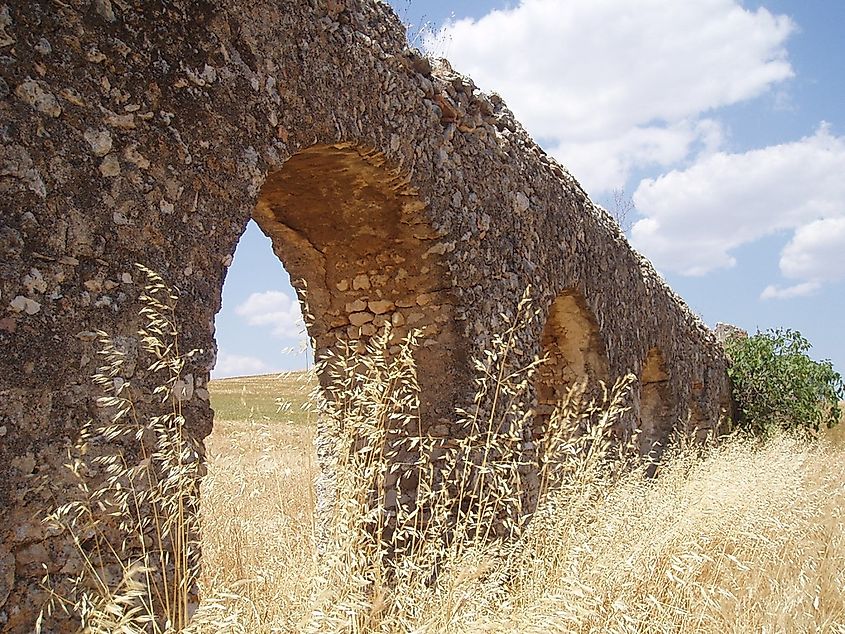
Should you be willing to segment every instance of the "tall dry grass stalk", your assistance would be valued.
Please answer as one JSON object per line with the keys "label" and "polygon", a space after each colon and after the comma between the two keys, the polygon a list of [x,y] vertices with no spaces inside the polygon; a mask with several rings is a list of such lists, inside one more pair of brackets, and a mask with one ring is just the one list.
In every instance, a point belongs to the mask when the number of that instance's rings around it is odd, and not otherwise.
{"label": "tall dry grass stalk", "polygon": [[413,355],[418,334],[412,333],[394,350],[389,329],[369,341],[363,354],[332,354],[321,361],[321,370],[330,377],[324,395],[318,395],[322,438],[329,439],[327,473],[331,474],[329,499],[336,499],[325,534],[317,536],[325,543],[316,604],[305,632],[407,632],[431,600],[439,603],[452,594],[448,591],[455,563],[483,552],[508,551],[519,539],[536,499],[538,470],[542,489],[558,488],[569,472],[560,464],[600,454],[614,425],[625,410],[621,403],[631,379],[619,382],[607,407],[563,408],[555,412],[545,436],[543,469],[536,462],[537,452],[530,451],[527,433],[534,421],[529,404],[531,377],[540,361],[516,368],[510,358],[516,334],[534,314],[525,295],[513,320],[494,338],[493,347],[477,364],[478,388],[472,411],[458,411],[458,437],[434,437],[420,429],[419,392]]}
{"label": "tall dry grass stalk", "polygon": [[[66,533],[76,546],[76,555],[67,568],[76,569],[76,575],[54,589],[49,576],[43,578],[52,595],[42,617],[57,609],[77,615],[85,633],[184,632],[196,607],[196,585],[198,577],[200,449],[188,433],[182,410],[184,384],[182,375],[185,364],[196,351],[181,351],[176,311],[177,296],[153,270],[137,265],[146,278],[140,314],[146,323],[139,333],[141,349],[153,359],[146,371],[160,382],[151,392],[124,378],[125,355],[105,332],[97,332],[103,364],[92,379],[104,394],[96,401],[103,414],[99,421],[88,422],[70,453],[68,467],[77,481],[77,498],[56,508],[44,518],[54,534]],[[164,413],[149,417],[140,416],[135,403],[157,399]]]}
{"label": "tall dry grass stalk", "polygon": [[[622,382],[599,403],[577,405],[577,392],[553,418],[547,450],[558,458],[542,462],[544,493],[536,513],[508,540],[475,540],[480,513],[460,515],[464,526],[453,525],[454,498],[441,490],[440,525],[436,511],[429,514],[434,526],[446,527],[454,539],[446,542],[436,530],[410,548],[396,561],[381,557],[386,547],[377,543],[372,530],[372,478],[346,474],[349,511],[338,516],[322,564],[312,564],[301,577],[266,572],[281,584],[269,590],[269,597],[287,593],[285,610],[253,593],[249,601],[265,610],[263,620],[252,617],[245,631],[380,632],[737,632],[845,631],[845,569],[845,525],[841,509],[845,499],[845,448],[781,436],[762,445],[755,439],[734,436],[716,447],[682,446],[667,454],[658,478],[646,477],[647,464],[618,466],[613,420],[624,411],[626,382]],[[295,550],[303,535],[243,536],[245,546],[258,563],[265,538],[286,542],[281,551]],[[354,424],[345,428],[345,449],[365,447]],[[371,476],[390,468],[364,456],[377,453],[367,449],[348,460],[365,459]],[[289,476],[307,485],[311,471]],[[383,441],[386,434],[372,429],[368,438]],[[316,588],[302,577],[318,571]],[[215,497],[211,493],[208,512],[215,513]],[[477,448],[468,441],[464,457]],[[383,393],[379,393],[381,403],[393,402]]]}
{"label": "tall dry grass stalk", "polygon": [[[845,556],[845,448],[778,437],[761,447],[755,441],[737,437],[703,453],[690,450],[669,457],[657,479],[648,479],[637,472],[612,475],[605,470],[585,471],[537,514],[523,537],[510,548],[493,545],[465,552],[442,569],[436,587],[420,583],[394,599],[374,595],[359,606],[365,615],[382,610],[384,601],[402,602],[408,607],[404,631],[415,632],[822,632],[845,632],[845,599],[842,594]],[[309,577],[316,572],[306,524],[294,526],[284,517],[291,513],[261,502],[260,491],[274,486],[265,481],[246,486],[247,507],[242,515],[225,492],[205,496],[206,513],[242,532],[236,544],[219,549],[204,565],[228,570],[237,558],[249,560],[267,584],[238,589],[240,605],[248,598],[254,611],[240,609],[245,632],[301,632],[314,600]],[[304,469],[278,478],[291,496],[284,501],[294,507],[315,473]],[[207,532],[203,540],[218,539]]]}
{"label": "tall dry grass stalk", "polygon": [[[196,526],[198,470],[195,447],[185,437],[176,391],[183,362],[173,337],[179,332],[171,316],[173,295],[152,275],[152,287],[145,344],[167,378],[158,394],[169,413],[146,422],[134,416],[131,387],[120,381],[119,353],[102,337],[107,363],[96,379],[109,393],[102,405],[111,409],[111,423],[88,431],[72,466],[80,477],[80,500],[59,509],[50,519],[74,536],[85,563],[72,599],[57,599],[55,606],[78,613],[90,632],[385,632],[845,632],[845,520],[845,447],[778,437],[764,444],[737,436],[714,448],[679,446],[665,455],[658,478],[647,477],[648,465],[620,458],[626,451],[614,432],[625,413],[633,377],[626,377],[588,401],[585,386],[576,386],[552,414],[535,448],[524,432],[533,424],[529,388],[539,361],[517,368],[510,359],[515,334],[534,313],[526,301],[478,364],[478,394],[474,408],[456,414],[463,433],[454,438],[433,437],[420,428],[418,385],[413,357],[415,333],[391,351],[390,333],[371,339],[362,355],[356,344],[323,360],[320,371],[328,373],[327,390],[316,398],[325,486],[333,505],[314,511],[312,481],[318,470],[308,449],[313,429],[292,423],[280,428],[255,421],[218,421],[217,451],[212,451],[201,510],[202,526]],[[140,464],[130,466],[119,455],[85,462],[86,447],[99,438],[132,444],[141,452]],[[196,568],[196,538],[201,527],[205,553],[204,572]],[[114,523],[94,521],[93,508],[109,508]],[[196,612],[189,591],[198,580],[204,596]],[[102,563],[121,561],[117,569]]]}
{"label": "tall dry grass stalk", "polygon": [[[664,455],[658,479],[649,477],[650,465],[619,457],[629,454],[613,432],[625,412],[632,376],[603,391],[598,401],[585,401],[585,386],[576,386],[551,416],[539,445],[539,503],[524,522],[525,438],[514,431],[529,421],[526,392],[534,367],[510,369],[506,363],[513,332],[505,331],[480,365],[478,409],[461,415],[465,436],[441,440],[418,433],[417,392],[412,353],[416,341],[406,341],[399,355],[387,356],[387,338],[372,340],[364,357],[351,354],[331,360],[330,400],[321,403],[324,431],[333,441],[331,456],[339,505],[324,532],[325,550],[309,570],[318,574],[294,611],[302,621],[278,620],[269,604],[265,620],[252,622],[248,631],[365,632],[745,632],[816,631],[845,632],[845,524],[840,510],[845,499],[845,450],[823,441],[813,443],[783,436],[764,443],[737,435],[712,448],[680,442]],[[409,482],[390,478],[398,463]],[[416,493],[416,503],[402,504],[404,491]]]}

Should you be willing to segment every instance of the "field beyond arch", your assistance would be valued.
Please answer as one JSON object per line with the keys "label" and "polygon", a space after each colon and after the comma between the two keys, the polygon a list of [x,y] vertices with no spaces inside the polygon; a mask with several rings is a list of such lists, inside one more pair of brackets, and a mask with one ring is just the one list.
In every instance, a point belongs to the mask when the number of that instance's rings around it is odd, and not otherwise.
{"label": "field beyond arch", "polygon": [[[782,437],[761,445],[737,438],[703,454],[690,450],[673,456],[653,481],[634,472],[619,478],[584,472],[578,491],[570,491],[567,505],[557,505],[524,544],[531,553],[476,550],[448,567],[447,578],[430,587],[422,584],[399,601],[407,607],[401,621],[408,632],[675,632],[845,631],[845,517],[845,436],[840,426],[813,444]],[[208,473],[203,490],[205,592],[242,632],[299,632],[312,622],[318,569],[313,542],[314,423],[301,408],[311,385],[303,373],[211,381],[210,388],[216,412],[215,429],[208,442]],[[378,614],[390,600],[376,593],[369,608],[360,606],[367,618],[351,618],[336,631],[361,632],[395,631]],[[276,396],[291,403],[288,410],[277,412]]]}

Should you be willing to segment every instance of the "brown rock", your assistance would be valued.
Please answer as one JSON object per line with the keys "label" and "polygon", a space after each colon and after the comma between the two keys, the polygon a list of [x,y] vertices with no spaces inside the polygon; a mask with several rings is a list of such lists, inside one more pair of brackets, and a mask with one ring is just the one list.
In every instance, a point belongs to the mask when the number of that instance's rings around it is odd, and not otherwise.
{"label": "brown rock", "polygon": [[361,326],[372,321],[374,317],[373,313],[365,312],[357,312],[349,315],[349,322],[354,326]]}
{"label": "brown rock", "polygon": [[20,100],[40,112],[54,118],[59,117],[62,111],[56,98],[50,90],[49,85],[43,81],[37,80],[27,79],[18,86],[15,93]]}
{"label": "brown rock", "polygon": [[375,301],[371,301],[367,303],[367,306],[371,312],[377,315],[383,314],[392,311],[395,307],[392,301],[384,300],[377,300]]}
{"label": "brown rock", "polygon": [[85,131],[84,136],[95,156],[102,157],[108,154],[112,148],[112,138],[110,133],[106,130],[95,130],[90,128]]}
{"label": "brown rock", "polygon": [[119,175],[121,171],[119,160],[115,154],[108,154],[101,163],[99,169],[100,173],[105,177],[114,177]]}
{"label": "brown rock", "polygon": [[353,290],[366,290],[370,289],[370,281],[369,277],[365,274],[358,274],[353,280]]}
{"label": "brown rock", "polygon": [[368,305],[367,302],[361,299],[357,299],[352,302],[346,304],[345,308],[347,313],[358,312],[366,310]]}

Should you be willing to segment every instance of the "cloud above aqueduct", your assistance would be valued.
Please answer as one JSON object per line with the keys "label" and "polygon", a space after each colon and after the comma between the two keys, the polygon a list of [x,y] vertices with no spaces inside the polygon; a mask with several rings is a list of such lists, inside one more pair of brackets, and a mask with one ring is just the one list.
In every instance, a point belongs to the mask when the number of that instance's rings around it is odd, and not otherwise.
{"label": "cloud above aqueduct", "polygon": [[600,0],[524,0],[516,8],[493,11],[479,20],[465,19],[447,24],[424,40],[431,51],[446,53],[456,69],[472,76],[482,89],[500,92],[528,131],[568,166],[592,193],[623,186],[633,167],[673,165],[698,149],[718,146],[723,136],[719,125],[707,116],[711,110],[759,96],[773,85],[794,76],[784,44],[796,27],[787,16],[775,16],[764,8],[752,12],[733,0],[670,3],[660,0],[641,0],[623,3]]}
{"label": "cloud above aqueduct", "polygon": [[[742,153],[717,153],[701,158],[688,168],[642,181],[634,195],[637,208],[648,211],[648,217],[637,222],[631,231],[634,243],[648,253],[658,265],[689,275],[699,275],[736,264],[730,250],[776,232],[795,231],[794,236],[781,253],[780,268],[783,275],[798,284],[813,283],[794,288],[786,297],[813,292],[822,282],[835,279],[843,267],[834,267],[829,257],[845,251],[845,232],[841,228],[845,214],[845,139],[834,136],[824,124],[813,135],[797,141]],[[771,298],[785,296],[771,287],[765,296]]]}
{"label": "cloud above aqueduct", "polygon": [[632,242],[662,270],[683,275],[701,275],[735,265],[734,249],[776,232],[785,233],[788,240],[778,262],[785,286],[769,285],[760,296],[766,300],[811,294],[839,277],[845,241],[839,222],[845,215],[845,137],[838,137],[823,121],[803,139],[745,151],[731,151],[729,129],[720,119],[720,109],[768,94],[774,108],[782,106],[788,80],[796,75],[787,55],[786,41],[799,29],[791,19],[762,8],[751,10],[735,0],[708,0],[692,3],[639,0],[622,4],[605,0],[524,0],[512,8],[494,11],[481,18],[453,21],[424,38],[429,51],[446,54],[458,71],[470,74],[483,90],[500,92],[531,134],[574,173],[592,195],[600,197],[646,171],[659,175],[634,184],[634,201],[641,218],[633,225]]}

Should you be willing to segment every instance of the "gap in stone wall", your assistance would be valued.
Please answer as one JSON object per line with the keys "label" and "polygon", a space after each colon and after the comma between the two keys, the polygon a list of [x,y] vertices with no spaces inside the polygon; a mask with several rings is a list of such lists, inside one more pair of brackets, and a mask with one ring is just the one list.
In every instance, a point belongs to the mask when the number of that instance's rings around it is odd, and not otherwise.
{"label": "gap in stone wall", "polygon": [[[320,360],[354,351],[364,355],[366,343],[390,330],[389,355],[398,353],[401,341],[412,329],[423,332],[414,355],[420,392],[419,417],[403,423],[402,435],[425,433],[446,437],[454,434],[452,409],[460,383],[455,379],[461,347],[454,325],[447,273],[439,258],[444,254],[436,232],[428,224],[423,203],[398,170],[389,167],[381,154],[347,144],[309,147],[292,156],[279,170],[268,175],[259,194],[247,238],[256,226],[268,238],[277,262],[283,263],[291,284],[302,305],[309,337],[314,344],[318,370],[316,380],[327,388],[332,375],[331,370],[321,371]],[[248,299],[234,310],[240,327],[285,329],[294,308],[275,292]],[[410,504],[415,497],[411,490],[402,490],[392,497],[393,503]],[[401,473],[392,471],[385,483],[387,489],[397,485]],[[399,452],[395,460],[408,464],[415,463],[412,455]],[[218,441],[213,433],[209,440],[213,444]],[[248,275],[257,276],[260,271],[248,271]],[[267,335],[265,346],[274,340]],[[228,350],[220,351],[225,361]]]}
{"label": "gap in stone wall", "polygon": [[[304,346],[305,337],[300,305],[283,263],[273,251],[272,244],[255,222],[251,220],[238,242],[223,288],[221,307],[215,319],[218,354],[209,389],[214,416],[212,432],[204,439],[207,469],[200,494],[202,566],[203,579],[225,585],[253,579],[283,567],[307,579],[313,554],[310,539],[317,503],[316,483],[318,456],[314,443],[316,424],[313,412],[306,408],[315,381],[305,370],[313,365],[313,352]],[[291,553],[290,543],[301,542],[301,547]],[[287,404],[281,409],[277,400]]]}
{"label": "gap in stone wall", "polygon": [[439,259],[441,252],[437,234],[428,224],[424,215],[425,205],[398,170],[390,168],[381,154],[347,144],[306,148],[289,159],[279,171],[269,175],[261,191],[254,216],[262,230],[272,238],[274,251],[290,270],[292,283],[307,305],[306,318],[318,360],[328,352],[344,348],[347,343],[357,341],[359,353],[368,339],[390,329],[393,353],[411,329],[422,331],[421,345],[415,353],[420,385],[421,417],[426,420],[426,429],[435,429],[451,416],[456,384],[452,377],[459,341],[453,325],[452,310],[453,301],[448,292],[447,274]]}
{"label": "gap in stone wall", "polygon": [[223,286],[221,308],[215,318],[215,332],[218,348],[216,365],[212,373],[213,378],[262,374],[283,371],[304,369],[313,365],[313,352],[304,345],[306,340],[299,302],[283,263],[273,251],[271,242],[254,221],[250,221],[237,246]]}

